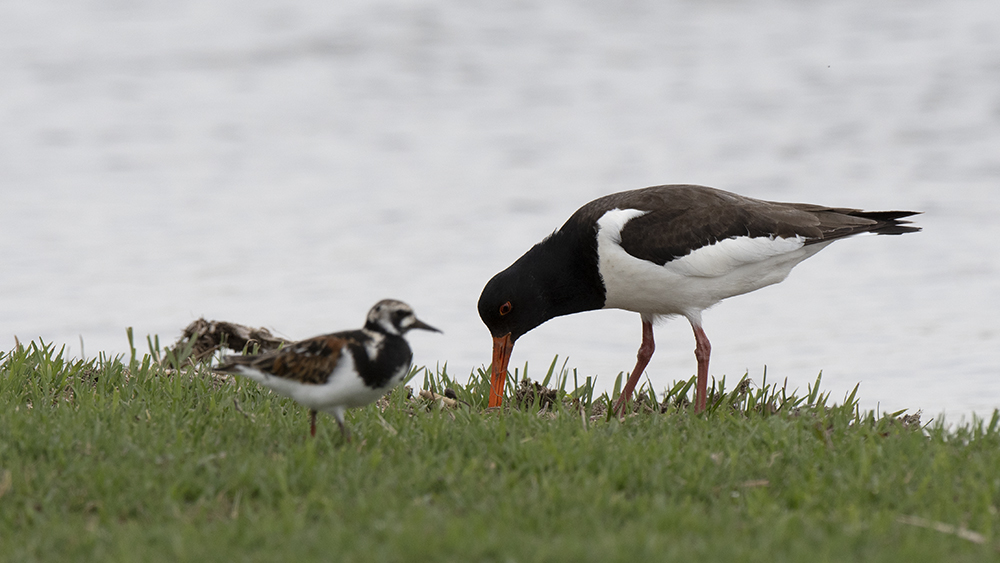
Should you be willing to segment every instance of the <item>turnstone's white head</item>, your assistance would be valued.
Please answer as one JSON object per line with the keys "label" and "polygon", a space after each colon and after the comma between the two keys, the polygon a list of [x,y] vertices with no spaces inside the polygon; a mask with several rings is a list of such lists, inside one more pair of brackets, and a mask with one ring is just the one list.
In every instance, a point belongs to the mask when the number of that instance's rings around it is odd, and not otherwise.
{"label": "turnstone's white head", "polygon": [[441,331],[419,320],[410,306],[403,302],[391,299],[385,299],[374,305],[367,315],[365,328],[371,330],[393,335],[401,336],[411,329],[422,329],[437,332]]}

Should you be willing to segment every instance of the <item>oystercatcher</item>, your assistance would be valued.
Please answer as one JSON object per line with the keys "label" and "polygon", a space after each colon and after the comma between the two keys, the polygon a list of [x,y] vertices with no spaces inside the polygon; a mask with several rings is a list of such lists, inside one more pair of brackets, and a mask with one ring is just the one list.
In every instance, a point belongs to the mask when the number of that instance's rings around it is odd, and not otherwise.
{"label": "oystercatcher", "polygon": [[412,352],[403,335],[410,329],[420,329],[437,332],[441,331],[419,320],[408,305],[400,301],[387,299],[379,302],[370,310],[363,328],[319,336],[298,342],[278,350],[256,355],[227,356],[216,370],[245,376],[280,394],[291,398],[310,409],[310,435],[315,436],[317,411],[324,411],[334,416],[345,438],[350,441],[350,434],[345,425],[344,413],[347,408],[363,406],[376,400],[400,383],[410,371]]}
{"label": "oystercatcher", "polygon": [[635,365],[615,407],[621,414],[654,350],[652,322],[658,317],[686,316],[694,331],[698,366],[695,411],[705,409],[710,343],[702,327],[702,311],[724,299],[783,281],[793,267],[837,239],[861,233],[902,234],[921,230],[900,219],[920,213],[908,211],[865,211],[805,204],[762,201],[707,187],[691,185],[665,185],[607,195],[583,206],[561,227],[488,282],[478,302],[479,314],[494,338],[489,406],[499,406],[502,402],[506,371],[515,340],[553,317],[602,308],[618,308],[640,313],[642,322],[642,340]]}

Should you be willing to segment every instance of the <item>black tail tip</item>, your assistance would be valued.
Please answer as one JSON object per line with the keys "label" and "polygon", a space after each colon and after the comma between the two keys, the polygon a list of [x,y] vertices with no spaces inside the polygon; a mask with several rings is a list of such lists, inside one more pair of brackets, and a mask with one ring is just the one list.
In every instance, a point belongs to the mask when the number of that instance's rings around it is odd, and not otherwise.
{"label": "black tail tip", "polygon": [[876,234],[897,235],[922,231],[921,227],[912,225],[912,221],[902,219],[920,214],[923,212],[915,211],[881,211],[877,212],[865,212],[858,215],[881,223],[869,231]]}

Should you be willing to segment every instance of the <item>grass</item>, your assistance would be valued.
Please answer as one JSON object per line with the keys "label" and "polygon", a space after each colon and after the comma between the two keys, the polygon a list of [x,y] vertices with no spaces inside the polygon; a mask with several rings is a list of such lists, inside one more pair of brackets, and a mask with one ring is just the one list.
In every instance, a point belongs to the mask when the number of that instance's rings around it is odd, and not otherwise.
{"label": "grass", "polygon": [[0,354],[0,561],[304,561],[668,561],[672,560],[797,561],[997,561],[1000,557],[1000,414],[950,429],[939,421],[922,427],[911,418],[860,412],[853,394],[837,406],[815,384],[800,396],[768,383],[717,390],[708,413],[695,416],[685,405],[689,380],[655,396],[647,386],[635,414],[619,420],[605,414],[609,395],[595,396],[591,382],[577,381],[554,361],[543,379],[555,392],[523,393],[532,386],[509,385],[508,408],[501,413],[484,410],[486,377],[481,371],[459,385],[443,370],[420,370],[425,388],[453,388],[460,406],[445,409],[395,390],[386,402],[347,413],[355,440],[346,444],[331,418],[323,416],[316,439],[309,439],[307,410],[246,381],[216,378],[202,366],[183,365],[184,351],[161,352],[153,341],[149,355],[74,361],[50,344],[34,343]]}

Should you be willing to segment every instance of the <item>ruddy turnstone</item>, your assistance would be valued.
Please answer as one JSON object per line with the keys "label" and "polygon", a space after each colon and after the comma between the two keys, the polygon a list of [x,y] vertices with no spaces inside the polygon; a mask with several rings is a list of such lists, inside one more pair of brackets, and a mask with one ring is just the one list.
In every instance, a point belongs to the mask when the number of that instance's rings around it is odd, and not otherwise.
{"label": "ruddy turnstone", "polygon": [[702,327],[702,311],[724,299],[783,281],[793,267],[835,240],[861,233],[900,235],[921,230],[900,219],[919,213],[910,211],[865,211],[808,204],[761,201],[712,188],[689,185],[666,185],[612,194],[592,201],[575,212],[563,226],[487,282],[477,307],[494,340],[489,406],[501,405],[507,368],[514,342],[522,335],[553,317],[602,308],[617,308],[641,313],[642,339],[636,363],[615,407],[621,414],[654,350],[652,320],[682,314],[694,329],[698,367],[695,410],[705,409],[710,343]]}
{"label": "ruddy turnstone", "polygon": [[291,398],[310,409],[310,434],[315,436],[317,411],[326,412],[334,416],[345,438],[350,439],[350,434],[345,425],[344,416],[346,408],[364,406],[376,400],[400,383],[410,371],[412,352],[403,335],[412,328],[437,332],[441,331],[419,320],[409,306],[401,301],[387,299],[379,302],[369,311],[363,328],[319,336],[291,344],[281,349],[256,355],[227,356],[216,370],[245,376],[280,394]]}

